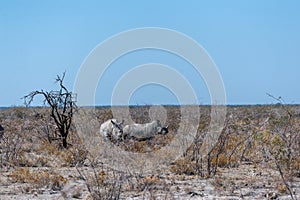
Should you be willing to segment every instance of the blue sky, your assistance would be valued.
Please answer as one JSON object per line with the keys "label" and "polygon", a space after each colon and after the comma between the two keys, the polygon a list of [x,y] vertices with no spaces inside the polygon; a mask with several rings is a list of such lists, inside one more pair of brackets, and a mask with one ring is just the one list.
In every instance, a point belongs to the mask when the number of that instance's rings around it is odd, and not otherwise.
{"label": "blue sky", "polygon": [[[66,85],[72,89],[78,72],[83,61],[96,46],[111,36],[130,29],[146,27],[160,27],[178,31],[194,39],[207,51],[217,66],[224,82],[228,104],[256,104],[273,103],[274,101],[267,96],[266,92],[283,97],[287,103],[300,103],[300,97],[298,79],[300,72],[300,1],[273,1],[269,0],[261,1],[257,0],[247,1],[155,1],[91,1],[45,1],[29,0],[25,1],[7,0],[0,2],[0,67],[1,71],[0,90],[0,106],[13,106],[22,105],[21,97],[32,91],[41,89],[48,90],[55,89],[54,79],[57,74],[61,74],[66,71]],[[106,78],[100,82],[95,100],[97,104],[110,104],[111,91],[117,80],[121,76],[119,68],[124,65],[123,71],[140,64],[152,62],[167,64],[176,69],[186,65],[186,69],[182,72],[195,88],[199,102],[205,104],[211,101],[202,79],[195,80],[187,64],[172,55],[157,51],[142,51],[117,60]],[[178,103],[176,96],[166,88],[160,87],[154,84],[142,87],[133,93],[129,103],[137,105],[150,104],[163,104]],[[36,106],[41,102],[37,101]]]}

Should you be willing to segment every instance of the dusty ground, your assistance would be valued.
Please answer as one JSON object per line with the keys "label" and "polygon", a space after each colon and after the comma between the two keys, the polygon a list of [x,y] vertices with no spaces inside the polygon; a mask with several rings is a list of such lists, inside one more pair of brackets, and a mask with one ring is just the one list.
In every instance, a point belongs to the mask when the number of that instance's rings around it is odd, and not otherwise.
{"label": "dusty ground", "polygon": [[[206,179],[196,176],[192,176],[169,174],[164,174],[153,178],[154,182],[149,181],[149,188],[142,191],[134,190],[130,191],[129,183],[123,185],[124,189],[122,189],[120,199],[273,199],[288,199],[292,198],[285,192],[281,193],[280,187],[284,187],[281,182],[279,175],[276,171],[266,169],[261,166],[255,166],[251,164],[242,164],[239,168],[231,169],[220,169],[215,177]],[[67,181],[62,190],[53,190],[46,184],[42,187],[26,183],[12,183],[10,179],[11,170],[1,172],[1,187],[0,199],[69,199],[73,198],[80,199],[92,199],[84,182],[80,177],[75,168],[67,168],[53,169],[46,167],[38,168],[30,168],[30,171],[35,172],[54,171],[64,177]],[[295,197],[300,198],[300,178],[294,178],[292,188],[296,195]]]}
{"label": "dusty ground", "polygon": [[[300,199],[300,163],[293,164],[292,173],[284,171],[284,177],[289,189],[284,183],[274,162],[270,157],[266,158],[264,152],[267,148],[263,148],[261,141],[253,140],[234,151],[236,157],[234,161],[227,161],[223,165],[220,160],[216,165],[216,175],[208,175],[204,166],[199,174],[192,164],[195,160],[189,160],[188,154],[184,164],[175,162],[167,164],[164,170],[159,170],[150,174],[146,172],[134,173],[126,173],[115,171],[99,161],[92,162],[80,139],[75,133],[71,133],[69,141],[71,145],[66,151],[59,146],[59,140],[50,144],[47,140],[47,134],[54,134],[55,126],[47,116],[48,110],[44,108],[11,108],[0,111],[0,123],[5,129],[5,134],[1,141],[0,180],[0,199],[92,199],[93,193],[97,193],[99,199],[109,199],[114,196],[123,199],[291,199],[288,189],[292,191],[294,199]],[[225,145],[222,155],[228,155],[248,133],[260,133],[254,136],[261,136],[260,131],[268,136],[267,128],[261,125],[273,112],[275,116],[285,114],[279,106],[254,106],[250,107],[228,107],[231,138]],[[121,146],[129,151],[142,152],[146,149],[153,149],[164,145],[176,135],[177,125],[180,119],[178,117],[180,111],[179,107],[167,107],[168,118],[167,122],[170,126],[170,134],[166,137],[159,136],[147,142],[127,141],[126,146]],[[146,111],[150,107],[138,107],[132,109],[132,118],[140,123],[149,121],[149,117]],[[112,114],[109,108],[98,108],[95,116],[96,130],[105,119],[111,118]],[[209,119],[210,107],[200,107],[201,111],[200,123],[205,124]],[[299,107],[292,107],[298,120]],[[238,156],[244,149],[246,152],[240,160]],[[199,132],[205,131],[205,126],[199,128]],[[293,128],[297,125],[299,121],[294,121]],[[272,151],[277,150],[277,146],[272,147]],[[264,136],[262,142],[266,143]],[[292,147],[296,150],[299,147]],[[251,142],[251,147],[247,147]]]}

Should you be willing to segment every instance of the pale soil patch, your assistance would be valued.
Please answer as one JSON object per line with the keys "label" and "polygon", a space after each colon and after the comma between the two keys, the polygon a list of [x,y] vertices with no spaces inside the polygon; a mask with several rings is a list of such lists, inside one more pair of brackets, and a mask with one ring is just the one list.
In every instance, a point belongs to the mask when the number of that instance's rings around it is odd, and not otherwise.
{"label": "pale soil patch", "polygon": [[[290,197],[283,188],[278,172],[274,170],[265,168],[261,165],[243,164],[236,168],[219,168],[217,175],[215,177],[206,179],[196,176],[177,175],[170,173],[163,173],[159,176],[151,175],[142,177],[145,188],[138,188],[140,186],[135,186],[136,188],[132,188],[132,184],[137,184],[124,179],[122,185],[120,198],[123,199],[210,199],[276,199],[290,199]],[[92,199],[84,182],[80,177],[75,167],[69,168],[60,168],[56,169],[45,167],[42,168],[29,168],[30,173],[41,172],[50,172],[58,174],[67,180],[60,190],[55,190],[48,184],[41,185],[33,183],[22,183],[13,181],[11,175],[17,169],[2,170],[0,177],[0,199],[73,199]],[[292,185],[292,189],[295,193],[297,198],[300,199],[300,178],[294,178]],[[92,173],[92,168],[86,167],[80,169]]]}

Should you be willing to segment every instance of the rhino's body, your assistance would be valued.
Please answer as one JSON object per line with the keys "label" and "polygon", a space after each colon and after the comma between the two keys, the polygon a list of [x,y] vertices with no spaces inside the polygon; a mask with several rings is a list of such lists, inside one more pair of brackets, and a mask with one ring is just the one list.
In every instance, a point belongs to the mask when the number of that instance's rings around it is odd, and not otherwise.
{"label": "rhino's body", "polygon": [[164,134],[168,133],[168,127],[163,127],[158,120],[151,121],[153,122],[142,124],[136,124],[126,125],[123,129],[123,134],[127,137],[136,139],[141,140],[149,139],[153,137],[157,134]]}

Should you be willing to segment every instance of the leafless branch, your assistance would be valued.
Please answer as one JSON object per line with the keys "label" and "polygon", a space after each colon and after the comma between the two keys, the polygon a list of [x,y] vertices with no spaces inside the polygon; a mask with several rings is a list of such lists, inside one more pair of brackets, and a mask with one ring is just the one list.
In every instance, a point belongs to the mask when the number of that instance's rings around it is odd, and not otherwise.
{"label": "leafless branch", "polygon": [[55,124],[56,124],[63,142],[63,147],[66,148],[67,146],[67,137],[71,126],[73,115],[77,108],[75,102],[72,101],[72,92],[69,92],[67,88],[64,86],[63,81],[65,76],[65,72],[60,78],[59,74],[56,79],[56,83],[59,83],[60,89],[57,91],[53,91],[53,90],[49,92],[41,90],[39,91],[34,91],[23,97],[25,105],[28,106],[31,104],[35,96],[40,95],[44,96],[44,105],[49,105],[51,108],[51,112],[50,116],[54,119]]}

